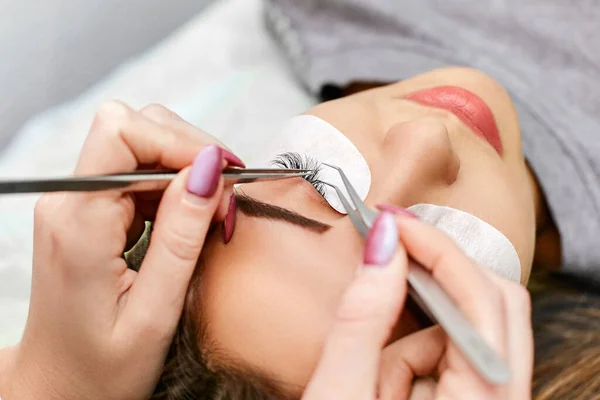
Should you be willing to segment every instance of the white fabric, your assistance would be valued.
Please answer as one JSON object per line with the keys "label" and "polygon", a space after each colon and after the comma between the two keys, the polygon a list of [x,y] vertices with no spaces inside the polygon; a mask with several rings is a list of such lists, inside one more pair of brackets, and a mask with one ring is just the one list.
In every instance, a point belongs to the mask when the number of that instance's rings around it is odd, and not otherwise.
{"label": "white fabric", "polygon": [[[154,102],[164,104],[173,109],[186,119],[221,139],[245,160],[273,136],[289,118],[310,108],[313,101],[297,84],[278,54],[263,27],[261,0],[224,0],[213,5],[151,51],[130,61],[80,97],[61,107],[48,111],[26,125],[14,143],[0,155],[0,176],[6,177],[58,175],[71,172],[94,114],[100,102],[106,99],[119,98],[136,108]],[[31,272],[33,208],[38,195],[0,197],[0,347],[18,342],[27,316]]]}
{"label": "white fabric", "polygon": [[407,208],[412,212],[417,215],[423,220],[437,227],[453,239],[461,250],[479,265],[493,271],[503,277],[520,283],[521,273],[521,264],[516,250],[508,238],[493,226],[469,213],[449,207],[429,204],[418,204]]}
{"label": "white fabric", "polygon": [[[291,118],[271,145],[265,147],[265,151],[259,151],[256,156],[251,159],[251,164],[256,163],[257,166],[268,166],[270,162],[280,154],[288,152],[293,152],[303,155],[307,155],[319,163],[324,162],[341,168],[348,177],[362,200],[366,198],[370,188],[371,180],[370,170],[365,159],[355,146],[345,135],[332,125],[316,116],[308,115],[301,115]],[[317,179],[336,185],[345,196],[349,197],[339,173],[333,168],[323,166],[318,175]],[[323,187],[326,200],[332,208],[343,214],[347,212],[333,188],[329,186]]]}

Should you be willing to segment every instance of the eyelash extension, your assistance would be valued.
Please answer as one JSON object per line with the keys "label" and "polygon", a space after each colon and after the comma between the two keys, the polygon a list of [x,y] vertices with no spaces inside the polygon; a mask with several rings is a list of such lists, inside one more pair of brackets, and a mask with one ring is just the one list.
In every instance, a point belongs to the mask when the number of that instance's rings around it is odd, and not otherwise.
{"label": "eyelash extension", "polygon": [[325,194],[325,186],[319,177],[322,167],[321,162],[314,158],[307,155],[294,152],[288,152],[277,155],[275,159],[270,162],[270,166],[286,169],[308,169],[314,171],[302,178],[306,179],[324,198]]}

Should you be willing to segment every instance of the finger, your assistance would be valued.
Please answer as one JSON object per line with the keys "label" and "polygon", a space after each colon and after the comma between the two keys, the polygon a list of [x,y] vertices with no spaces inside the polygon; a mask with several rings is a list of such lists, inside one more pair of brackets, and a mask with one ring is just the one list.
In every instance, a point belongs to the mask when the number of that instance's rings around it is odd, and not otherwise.
{"label": "finger", "polygon": [[[245,167],[243,161],[239,158],[217,139],[207,134],[193,125],[182,119],[178,114],[167,108],[161,105],[155,104],[150,104],[141,109],[140,113],[149,119],[163,126],[170,131],[176,132],[183,136],[196,140],[200,139],[217,145],[223,149],[223,156],[228,165],[236,167]],[[233,185],[229,184],[224,189],[223,195],[215,213],[214,219],[218,221],[223,221],[227,215],[230,202],[230,197],[233,191]]]}
{"label": "finger", "polygon": [[529,293],[525,287],[520,284],[506,279],[497,275],[491,271],[486,271],[492,281],[500,287],[503,293],[506,306],[506,316],[505,327],[507,334],[508,359],[511,371],[510,392],[510,398],[526,398],[531,392],[531,386],[533,370],[534,356],[534,349],[533,334],[531,318],[531,301]]}
{"label": "finger", "polygon": [[197,263],[209,227],[223,188],[221,173],[223,158],[219,147],[212,145],[205,148],[197,157],[192,168],[183,170],[173,181],[165,192],[157,214],[149,247],[137,277],[131,289],[126,307],[122,319],[128,324],[137,324],[135,331],[148,326],[153,327],[152,331],[165,335],[172,335],[180,316],[189,282]]}
{"label": "finger", "polygon": [[178,114],[164,106],[157,104],[150,104],[141,109],[140,113],[146,117],[176,132],[189,137],[193,140],[202,140],[207,144],[215,144],[221,147],[223,151],[224,158],[230,166],[239,167],[245,167],[244,162],[238,157],[226,146],[222,142],[181,118]]}
{"label": "finger", "polygon": [[366,399],[375,397],[377,385],[376,381],[380,363],[380,353],[400,313],[406,294],[406,256],[402,248],[398,244],[398,234],[394,216],[388,213],[381,213],[372,228],[366,241],[364,266],[360,267],[356,277],[346,290],[342,298],[331,332],[324,345],[322,357],[305,393],[304,399],[342,398],[347,399]]}
{"label": "finger", "polygon": [[405,337],[387,346],[382,353],[379,393],[381,400],[405,400],[411,397],[414,378],[427,376],[435,372],[445,349],[446,337],[442,330],[439,326],[433,326]]}
{"label": "finger", "polygon": [[452,239],[440,230],[433,226],[411,218],[399,218],[398,223],[402,235],[401,240],[410,256],[431,272],[434,278],[454,301],[494,350],[504,356],[506,350],[504,323],[505,313],[503,297],[499,287],[492,282],[484,273],[483,268],[479,266],[459,249]]}
{"label": "finger", "polygon": [[433,378],[427,377],[417,379],[413,384],[412,390],[410,394],[409,400],[434,400],[437,384]]}
{"label": "finger", "polygon": [[[181,121],[183,120],[177,113],[170,109],[162,105],[153,103],[147,105],[140,109],[140,113],[146,117],[160,124],[167,125],[170,121],[174,120]],[[213,144],[218,144],[216,140]]]}
{"label": "finger", "polygon": [[203,137],[192,138],[172,131],[154,122],[120,102],[112,101],[102,105],[97,113],[91,129],[83,148],[75,171],[76,175],[95,174],[104,174],[133,171],[141,164],[160,164],[166,168],[180,169],[192,163],[194,158],[201,148],[214,139],[205,133]]}

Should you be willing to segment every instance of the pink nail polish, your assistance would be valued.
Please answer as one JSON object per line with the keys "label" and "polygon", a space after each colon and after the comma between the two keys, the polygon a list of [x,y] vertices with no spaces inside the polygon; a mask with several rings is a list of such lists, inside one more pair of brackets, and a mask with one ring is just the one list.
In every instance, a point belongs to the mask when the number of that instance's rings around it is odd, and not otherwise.
{"label": "pink nail polish", "polygon": [[382,204],[380,205],[376,205],[376,208],[381,211],[384,211],[389,212],[396,215],[404,216],[409,218],[418,219],[418,218],[415,214],[408,210],[407,209],[387,204]]}
{"label": "pink nail polish", "polygon": [[187,191],[200,197],[208,198],[214,195],[218,187],[221,176],[223,156],[221,148],[215,145],[209,145],[200,152],[195,159],[190,172],[187,184]]}
{"label": "pink nail polish", "polygon": [[238,157],[230,151],[225,149],[222,149],[223,153],[223,157],[228,163],[231,166],[237,167],[244,168],[246,167],[244,162]]}
{"label": "pink nail polish", "polygon": [[229,204],[227,214],[223,223],[223,233],[224,243],[227,244],[231,239],[233,235],[235,227],[236,221],[236,204],[235,195],[236,194],[232,193]]}
{"label": "pink nail polish", "polygon": [[366,240],[364,259],[365,266],[383,266],[389,263],[395,253],[398,243],[398,232],[395,218],[393,214],[386,212],[381,212],[378,216],[370,230]]}

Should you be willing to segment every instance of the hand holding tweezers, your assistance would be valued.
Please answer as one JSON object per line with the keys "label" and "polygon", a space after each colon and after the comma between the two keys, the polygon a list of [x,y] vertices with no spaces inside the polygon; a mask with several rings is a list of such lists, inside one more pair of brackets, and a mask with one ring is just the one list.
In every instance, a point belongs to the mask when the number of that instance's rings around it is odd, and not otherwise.
{"label": "hand holding tweezers", "polygon": [[[68,191],[90,191],[113,190],[136,191],[149,191],[165,189],[178,172],[174,170],[139,170],[134,172],[105,175],[31,179],[21,180],[0,180],[0,194],[34,193]],[[263,180],[274,180],[305,176],[311,170],[295,169],[256,169],[224,168],[222,174],[227,183],[245,183]]]}
{"label": "hand holding tweezers", "polygon": [[[510,378],[510,372],[506,364],[488,345],[438,283],[426,269],[409,258],[408,272],[409,294],[430,318],[441,326],[449,337],[453,341],[482,377],[491,383],[499,384],[507,382]],[[324,182],[323,183],[333,188],[336,192],[348,214],[353,224],[362,237],[366,237],[373,223],[379,213],[367,207],[351,184],[344,172],[338,167],[324,163],[322,164],[337,170],[356,210],[350,204],[345,196],[337,186]]]}

